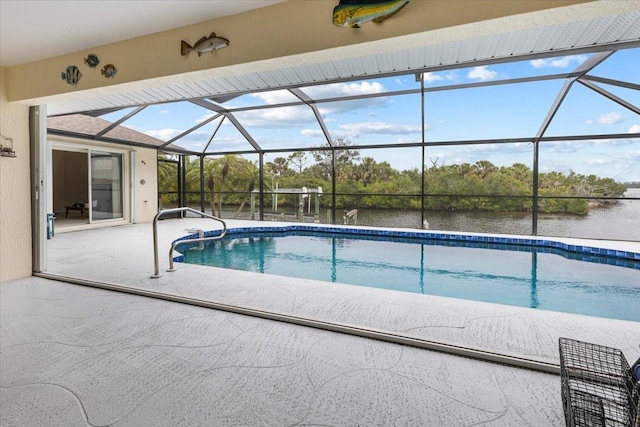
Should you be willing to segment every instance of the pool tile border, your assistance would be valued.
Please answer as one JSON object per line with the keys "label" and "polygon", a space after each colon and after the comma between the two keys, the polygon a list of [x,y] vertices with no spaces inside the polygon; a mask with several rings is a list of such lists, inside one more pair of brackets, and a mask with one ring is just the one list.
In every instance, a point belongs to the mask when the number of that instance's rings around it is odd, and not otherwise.
{"label": "pool tile border", "polygon": [[[424,230],[413,231],[342,227],[319,225],[292,224],[288,225],[245,227],[236,227],[227,229],[226,235],[249,233],[280,232],[312,232],[350,234],[356,236],[380,236],[390,238],[404,238],[443,241],[472,245],[476,244],[505,245],[504,249],[514,250],[516,246],[523,246],[554,250],[561,250],[571,254],[578,255],[581,260],[635,268],[640,268],[635,262],[640,261],[640,252],[635,252],[571,244],[546,238],[524,237],[509,237],[455,233],[447,233]],[[173,241],[191,240],[199,238],[199,234],[189,234]],[[204,231],[204,237],[214,237],[220,234],[221,230]],[[180,255],[173,259],[177,262],[184,262],[184,256]]]}

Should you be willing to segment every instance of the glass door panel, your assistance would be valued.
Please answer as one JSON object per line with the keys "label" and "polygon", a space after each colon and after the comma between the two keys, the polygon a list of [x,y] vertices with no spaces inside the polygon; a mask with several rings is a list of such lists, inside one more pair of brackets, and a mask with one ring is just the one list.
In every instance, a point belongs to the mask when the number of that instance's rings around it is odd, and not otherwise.
{"label": "glass door panel", "polygon": [[123,218],[124,209],[123,186],[123,155],[118,153],[113,153],[92,151],[90,168],[91,178],[91,221],[97,221],[111,219]]}

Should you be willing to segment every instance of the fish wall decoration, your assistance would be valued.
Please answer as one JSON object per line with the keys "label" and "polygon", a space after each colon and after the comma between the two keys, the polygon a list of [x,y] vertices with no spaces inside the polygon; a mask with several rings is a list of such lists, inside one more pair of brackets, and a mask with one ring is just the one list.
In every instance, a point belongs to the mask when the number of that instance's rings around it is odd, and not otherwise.
{"label": "fish wall decoration", "polygon": [[65,71],[62,72],[61,75],[62,80],[68,82],[66,83],[75,87],[81,78],[83,76],[77,66],[68,66]]}
{"label": "fish wall decoration", "polygon": [[91,68],[95,68],[100,62],[99,58],[94,54],[89,54],[84,60],[85,64],[86,64]]}
{"label": "fish wall decoration", "polygon": [[192,46],[184,40],[181,41],[181,55],[185,56],[194,51],[198,53],[198,56],[200,56],[204,53],[209,52],[213,53],[215,51],[229,46],[229,41],[225,38],[216,36],[215,32],[212,32],[209,37],[203,37],[199,40]]}
{"label": "fish wall decoration", "polygon": [[116,67],[112,64],[107,64],[102,68],[101,73],[105,78],[112,78],[116,75],[117,71]]}
{"label": "fish wall decoration", "polygon": [[333,9],[333,24],[342,27],[360,28],[360,24],[372,21],[376,23],[381,23],[398,12],[409,3],[409,0],[390,0],[382,1],[376,0],[372,1],[360,0],[340,0],[340,3]]}

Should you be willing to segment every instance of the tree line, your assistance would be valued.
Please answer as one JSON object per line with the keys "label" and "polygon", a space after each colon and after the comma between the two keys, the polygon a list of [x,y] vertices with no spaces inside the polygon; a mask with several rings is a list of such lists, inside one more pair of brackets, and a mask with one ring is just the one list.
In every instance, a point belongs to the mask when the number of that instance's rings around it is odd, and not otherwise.
{"label": "tree line", "polygon": [[[532,210],[533,172],[527,165],[518,162],[510,166],[497,166],[486,160],[469,163],[447,165],[433,159],[424,172],[425,210],[438,210],[525,212]],[[341,149],[335,151],[336,209],[421,209],[422,174],[419,168],[399,171],[385,161],[379,162],[371,157],[360,157],[359,151],[352,146],[350,141],[339,139],[333,143]],[[628,187],[610,178],[554,171],[538,174],[538,212],[586,214],[590,207],[616,202],[608,199],[622,196]],[[227,155],[219,158],[205,158],[204,163],[204,190],[207,203],[213,213],[220,214],[223,206],[235,206],[238,214],[247,207],[252,191],[258,187],[258,165],[237,155]],[[322,187],[326,194],[332,190],[333,153],[327,149],[307,152],[295,152],[286,157],[277,157],[264,164],[265,204],[271,207],[271,189]],[[199,157],[187,160],[185,185],[188,203],[200,203],[200,182]],[[177,188],[175,165],[160,161],[159,166],[159,189],[166,203]],[[281,194],[277,197],[279,206],[296,207],[298,202],[297,196]],[[327,195],[320,200],[321,207],[330,207],[332,198]]]}

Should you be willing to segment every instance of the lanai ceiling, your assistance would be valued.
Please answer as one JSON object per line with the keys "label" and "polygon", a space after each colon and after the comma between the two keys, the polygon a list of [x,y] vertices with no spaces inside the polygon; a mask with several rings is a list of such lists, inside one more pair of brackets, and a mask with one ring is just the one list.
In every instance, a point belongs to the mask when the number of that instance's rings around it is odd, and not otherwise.
{"label": "lanai ceiling", "polygon": [[335,57],[335,52],[318,52],[313,62],[272,68],[239,75],[207,77],[205,72],[197,79],[178,82],[161,86],[106,94],[87,99],[55,103],[48,105],[48,114],[53,115],[198,98],[216,97],[260,91],[366,78],[392,74],[429,71],[475,65],[597,51],[602,51],[640,45],[640,8],[633,13],[613,14],[605,9],[595,17],[580,19],[580,16],[564,17],[546,25],[522,28],[527,19],[521,16],[503,23],[504,28],[493,28],[490,35],[474,36],[479,29],[472,25],[459,29],[455,40],[434,41],[432,34],[413,35],[380,42],[367,48],[368,54],[353,53],[347,57]]}
{"label": "lanai ceiling", "polygon": [[[311,98],[297,88],[308,86],[412,73],[418,75],[425,72],[583,53],[609,52],[621,49],[640,47],[640,2],[597,2],[585,4],[580,13],[558,14],[548,13],[545,22],[535,22],[523,15],[507,18],[491,24],[483,23],[472,24],[449,31],[423,33],[369,43],[366,50],[350,50],[349,55],[341,51],[317,52],[301,62],[275,60],[255,71],[221,76],[213,70],[196,73],[192,77],[175,79],[160,85],[152,85],[120,91],[115,90],[95,96],[50,103],[46,108],[50,116],[83,113],[94,116],[124,108],[180,101],[190,101],[215,113],[232,119],[233,115],[220,105],[226,100],[248,93],[288,88],[297,99],[293,104],[303,104],[312,108],[320,100]],[[615,9],[618,3],[626,3],[624,13]],[[575,70],[575,76],[580,75],[580,70]],[[635,5],[629,12],[629,4]]]}
{"label": "lanai ceiling", "polygon": [[116,8],[112,0],[58,0],[54,1],[40,0],[0,0],[0,66],[8,67],[53,57],[137,37],[144,35],[236,14],[282,2],[286,0],[182,0],[178,1],[158,0],[127,0],[126,6],[122,3]]}

